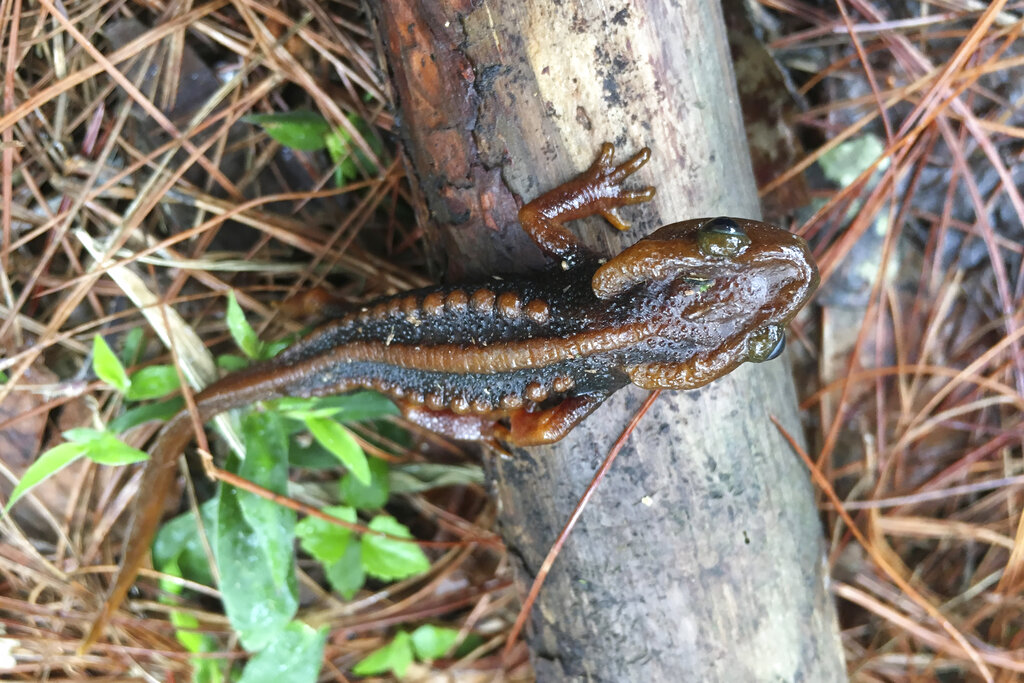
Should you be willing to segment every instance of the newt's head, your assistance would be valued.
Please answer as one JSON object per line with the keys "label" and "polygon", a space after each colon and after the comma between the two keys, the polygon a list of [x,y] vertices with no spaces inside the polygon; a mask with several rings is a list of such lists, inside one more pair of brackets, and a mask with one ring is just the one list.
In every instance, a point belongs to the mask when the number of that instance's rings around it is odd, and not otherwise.
{"label": "newt's head", "polygon": [[785,327],[815,291],[820,278],[805,240],[786,231],[758,221],[720,217],[691,220],[664,226],[599,268],[591,281],[596,296],[609,300],[641,285],[649,292],[647,312],[652,333],[646,355],[653,360],[629,368],[631,380],[644,388],[692,389],[726,374],[743,362],[762,362],[776,357],[784,350]]}

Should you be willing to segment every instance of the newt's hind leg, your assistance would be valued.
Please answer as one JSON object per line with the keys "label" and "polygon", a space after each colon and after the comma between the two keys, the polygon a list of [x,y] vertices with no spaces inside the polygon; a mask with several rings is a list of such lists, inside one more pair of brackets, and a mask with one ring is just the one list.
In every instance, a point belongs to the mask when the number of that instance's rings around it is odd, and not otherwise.
{"label": "newt's hind leg", "polygon": [[530,412],[525,409],[519,409],[510,412],[510,425],[507,429],[500,425],[495,426],[494,435],[497,440],[519,446],[527,446],[552,443],[561,439],[574,427],[592,412],[607,398],[607,394],[591,394],[570,397],[551,407],[540,411]]}
{"label": "newt's hind leg", "polygon": [[650,158],[650,148],[644,148],[634,156],[618,166],[613,165],[614,147],[611,143],[604,143],[598,156],[589,169],[573,179],[540,196],[522,207],[519,212],[519,219],[523,228],[540,248],[550,255],[563,259],[571,266],[579,262],[585,255],[584,249],[576,237],[564,226],[564,222],[601,214],[617,229],[627,231],[628,227],[615,212],[615,208],[648,201],[656,194],[653,186],[633,190],[625,189],[622,185],[625,179],[642,167]]}

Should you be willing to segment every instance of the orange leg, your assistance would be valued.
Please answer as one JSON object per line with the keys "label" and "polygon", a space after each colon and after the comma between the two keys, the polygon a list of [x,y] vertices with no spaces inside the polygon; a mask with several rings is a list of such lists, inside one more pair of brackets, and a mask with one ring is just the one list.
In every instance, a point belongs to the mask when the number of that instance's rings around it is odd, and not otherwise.
{"label": "orange leg", "polygon": [[324,319],[340,317],[353,309],[353,304],[344,298],[333,294],[326,288],[322,286],[317,286],[282,301],[279,308],[290,318],[319,318]]}
{"label": "orange leg", "polygon": [[[552,443],[561,439],[577,424],[585,418],[608,397],[604,393],[567,398],[548,409],[532,412],[525,409],[498,411],[485,415],[459,414],[446,410],[434,410],[406,403],[399,406],[406,419],[433,432],[458,440],[486,441],[496,446],[501,442],[519,446],[527,446]],[[505,415],[509,417],[510,427],[505,427],[497,421]]]}
{"label": "orange leg", "polygon": [[506,429],[500,425],[495,427],[495,438],[513,445],[524,446],[552,443],[561,439],[574,427],[598,407],[608,396],[600,394],[569,397],[553,407],[532,413],[522,408],[510,413],[510,427]]}
{"label": "orange leg", "polygon": [[577,264],[586,254],[578,238],[563,226],[564,222],[602,214],[616,229],[625,230],[629,228],[615,213],[615,208],[648,201],[656,194],[653,186],[630,191],[622,187],[622,183],[650,159],[650,150],[645,148],[618,166],[613,165],[614,146],[610,143],[604,143],[596,160],[587,171],[533,200],[519,210],[519,219],[523,228],[540,248],[550,255],[563,259],[570,265]]}

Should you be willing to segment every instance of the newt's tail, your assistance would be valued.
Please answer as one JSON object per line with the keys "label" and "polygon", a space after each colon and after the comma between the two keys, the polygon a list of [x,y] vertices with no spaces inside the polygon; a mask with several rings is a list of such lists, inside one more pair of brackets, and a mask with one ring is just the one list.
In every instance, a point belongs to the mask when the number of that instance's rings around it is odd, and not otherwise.
{"label": "newt's tail", "polygon": [[183,410],[173,417],[163,429],[151,451],[151,457],[145,467],[139,487],[140,493],[146,497],[137,502],[134,522],[130,531],[121,567],[101,610],[79,648],[79,653],[84,653],[99,639],[111,617],[124,600],[144,562],[152,540],[156,533],[164,510],[167,494],[173,483],[178,456],[192,438],[191,419],[188,410]]}
{"label": "newt's tail", "polygon": [[[79,648],[80,653],[86,652],[101,636],[108,622],[124,600],[144,562],[164,512],[168,493],[174,481],[177,458],[192,439],[193,434],[191,414],[187,409],[177,414],[164,426],[152,448],[141,479],[134,521],[129,534],[120,570],[97,617]],[[200,423],[204,423],[222,412],[258,401],[287,395],[296,382],[297,377],[293,368],[276,368],[267,364],[227,375],[195,396],[195,401]]]}

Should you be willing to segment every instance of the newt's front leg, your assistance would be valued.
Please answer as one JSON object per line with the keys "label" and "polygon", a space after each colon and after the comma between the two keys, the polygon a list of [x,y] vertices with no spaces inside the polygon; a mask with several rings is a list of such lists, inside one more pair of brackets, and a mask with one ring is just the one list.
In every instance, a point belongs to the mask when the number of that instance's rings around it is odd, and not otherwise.
{"label": "newt's front leg", "polygon": [[579,219],[601,214],[617,229],[627,231],[628,227],[615,213],[616,208],[648,201],[656,194],[653,187],[629,190],[622,187],[622,183],[648,161],[651,153],[649,148],[644,148],[634,156],[618,166],[613,165],[614,147],[611,143],[604,143],[598,156],[589,169],[573,179],[538,197],[522,207],[519,212],[519,219],[523,228],[543,251],[564,261],[570,266],[575,265],[585,257],[586,253],[578,238],[562,225],[567,221]]}

